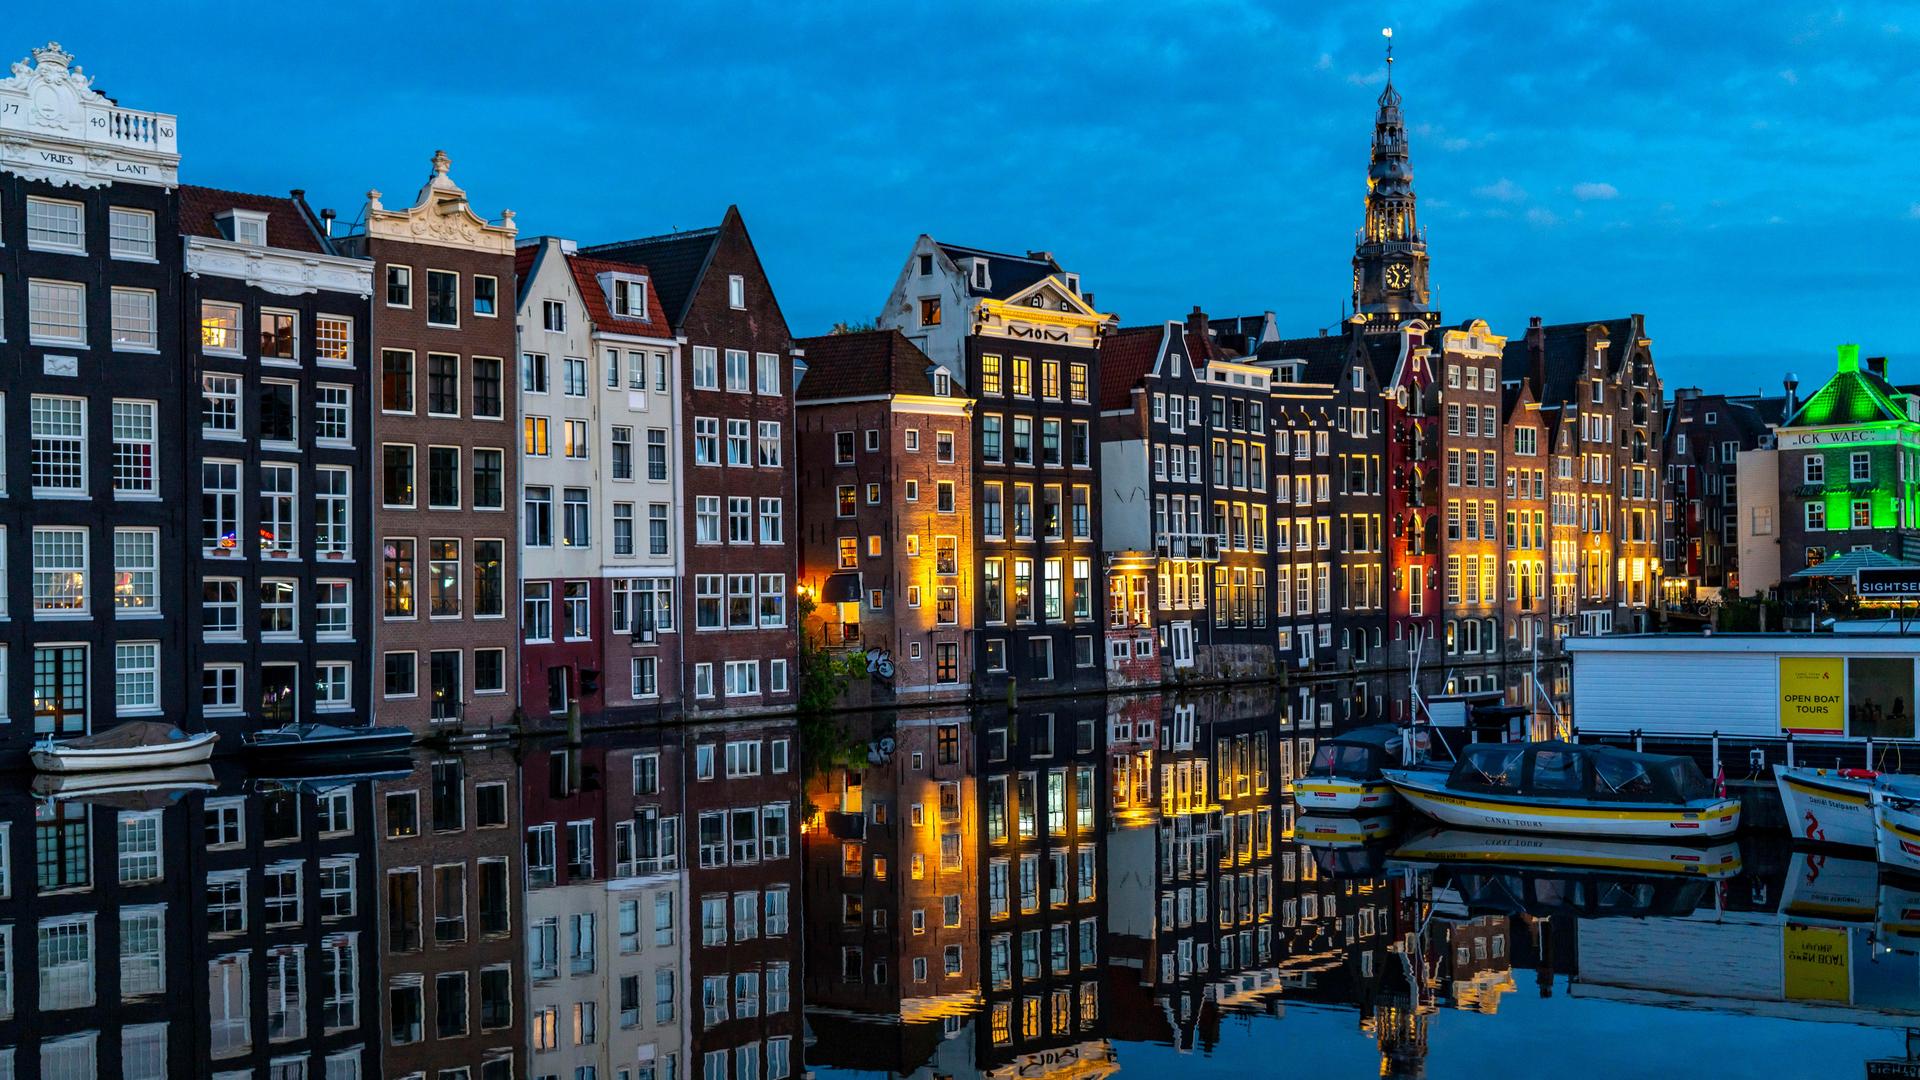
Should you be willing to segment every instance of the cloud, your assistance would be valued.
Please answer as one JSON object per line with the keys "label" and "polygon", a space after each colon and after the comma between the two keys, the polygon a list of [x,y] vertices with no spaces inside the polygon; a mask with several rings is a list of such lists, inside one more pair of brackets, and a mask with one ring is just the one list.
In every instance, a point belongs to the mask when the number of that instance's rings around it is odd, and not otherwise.
{"label": "cloud", "polygon": [[1575,185],[1572,191],[1575,197],[1583,201],[1602,200],[1610,200],[1618,197],[1618,190],[1612,184],[1604,182],[1583,182]]}
{"label": "cloud", "polygon": [[1920,220],[1920,202],[1910,204],[1906,215],[1911,219]]}
{"label": "cloud", "polygon": [[1364,74],[1358,73],[1350,73],[1347,77],[1347,81],[1354,86],[1366,87],[1382,83],[1386,80],[1386,73],[1382,70]]}
{"label": "cloud", "polygon": [[1799,77],[1797,73],[1794,69],[1789,68],[1781,70],[1778,74],[1780,78],[1789,85],[1798,85],[1799,81]]}
{"label": "cloud", "polygon": [[1474,189],[1474,194],[1503,202],[1516,203],[1526,201],[1527,193],[1507,177],[1502,177],[1497,182]]}
{"label": "cloud", "polygon": [[1323,52],[1319,56],[1315,64],[1315,69],[1323,71],[1330,70],[1333,65],[1333,59],[1330,53]]}
{"label": "cloud", "polygon": [[1559,224],[1559,218],[1550,211],[1540,207],[1529,208],[1526,214],[1526,218],[1529,223],[1540,226],[1551,226]]}

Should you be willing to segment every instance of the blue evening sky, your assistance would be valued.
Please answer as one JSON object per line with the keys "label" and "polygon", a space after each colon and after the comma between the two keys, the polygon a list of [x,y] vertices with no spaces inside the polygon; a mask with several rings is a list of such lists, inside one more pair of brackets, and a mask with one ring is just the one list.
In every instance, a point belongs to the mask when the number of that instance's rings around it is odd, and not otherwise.
{"label": "blue evening sky", "polygon": [[590,243],[716,223],[729,202],[740,204],[797,336],[874,316],[917,233],[984,248],[1051,250],[1129,325],[1182,315],[1196,302],[1217,315],[1276,310],[1287,333],[1310,334],[1342,314],[1375,100],[1382,78],[1380,26],[1393,23],[1423,224],[1429,232],[1437,303],[1452,322],[1476,315],[1515,335],[1533,313],[1560,322],[1644,312],[1667,385],[1776,392],[1784,370],[1818,378],[1842,340],[1894,358],[1895,378],[1920,381],[1914,262],[1920,243],[1919,9],[1900,4],[1440,2],[1385,4],[1204,2],[1096,5],[1034,0],[939,6],[650,2],[608,5],[16,4],[6,21],[5,60],[56,38],[123,104],[178,113],[187,182],[271,192],[297,187],[351,219],[370,186],[409,202],[434,148],[445,148],[480,213],[516,209],[523,234],[555,233]]}

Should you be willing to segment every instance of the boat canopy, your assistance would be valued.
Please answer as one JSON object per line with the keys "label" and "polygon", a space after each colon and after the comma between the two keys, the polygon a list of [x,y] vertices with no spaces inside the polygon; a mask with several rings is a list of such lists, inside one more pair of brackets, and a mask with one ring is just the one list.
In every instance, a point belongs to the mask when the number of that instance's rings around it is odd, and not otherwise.
{"label": "boat canopy", "polygon": [[1364,781],[1382,779],[1382,767],[1393,767],[1402,764],[1402,742],[1405,732],[1400,728],[1389,725],[1376,725],[1357,729],[1321,742],[1308,769],[1308,777],[1337,777]]}
{"label": "boat canopy", "polygon": [[1459,790],[1616,802],[1683,803],[1713,798],[1714,790],[1692,760],[1686,757],[1640,753],[1603,746],[1554,741],[1537,743],[1486,743],[1467,746],[1453,770],[1448,787]]}
{"label": "boat canopy", "polygon": [[1586,874],[1578,871],[1556,872],[1511,870],[1457,869],[1445,879],[1455,888],[1470,914],[1546,917],[1559,915],[1588,919],[1612,917],[1685,917],[1710,900],[1711,882],[1696,877],[1659,879],[1622,874]]}
{"label": "boat canopy", "polygon": [[169,743],[186,741],[190,736],[172,724],[162,722],[132,721],[89,735],[60,741],[58,745],[63,749],[88,750],[108,750],[163,746]]}

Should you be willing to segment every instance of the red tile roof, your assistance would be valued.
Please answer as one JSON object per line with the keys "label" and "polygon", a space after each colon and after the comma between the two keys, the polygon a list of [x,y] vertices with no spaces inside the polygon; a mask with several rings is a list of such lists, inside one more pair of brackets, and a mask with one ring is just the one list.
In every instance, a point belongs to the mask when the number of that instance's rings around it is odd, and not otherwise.
{"label": "red tile roof", "polygon": [[897,329],[828,335],[797,340],[794,346],[804,354],[806,373],[795,392],[797,402],[903,394],[926,396],[933,394],[931,372],[933,361]]}
{"label": "red tile roof", "polygon": [[[599,331],[666,337],[674,336],[662,306],[659,293],[646,266],[575,255],[568,257],[568,262],[592,323]],[[611,272],[639,276],[647,279],[647,319],[617,316],[609,305],[607,295],[598,281],[598,275]]]}
{"label": "red tile roof", "polygon": [[1165,327],[1160,325],[1120,329],[1108,335],[1100,344],[1100,409],[1105,411],[1129,408],[1132,390],[1153,366],[1164,338]]}
{"label": "red tile roof", "polygon": [[267,214],[267,243],[274,248],[320,254],[332,254],[330,245],[315,230],[303,204],[290,196],[267,196],[182,184],[179,199],[180,230],[183,235],[222,239],[229,239],[217,217],[231,210],[257,211]]}

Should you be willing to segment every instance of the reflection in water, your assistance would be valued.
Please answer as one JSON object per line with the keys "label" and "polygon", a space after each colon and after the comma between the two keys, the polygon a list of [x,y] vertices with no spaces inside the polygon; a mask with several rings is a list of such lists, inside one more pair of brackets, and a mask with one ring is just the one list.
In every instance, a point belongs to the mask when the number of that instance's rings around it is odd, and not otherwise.
{"label": "reflection in water", "polygon": [[229,763],[193,773],[78,780],[0,798],[0,1077],[418,1078],[422,1080],[776,1080],[850,1072],[922,1077],[1073,1077],[1170,1070],[1252,1074],[1537,1075],[1553,1059],[1612,1073],[1669,1071],[1675,1044],[1700,1045],[1727,1074],[1850,1075],[1868,1058],[1904,1057],[1902,1031],[1920,1024],[1920,885],[1882,877],[1871,863],[1753,841],[1695,849],[1546,841],[1400,825],[1384,839],[1362,819],[1295,819],[1288,789],[1320,739],[1387,715],[1404,689],[1334,684],[1193,696],[1116,697],[1007,710],[872,713],[817,724],[756,720],[595,736],[584,743],[403,756],[352,775],[258,778]]}

